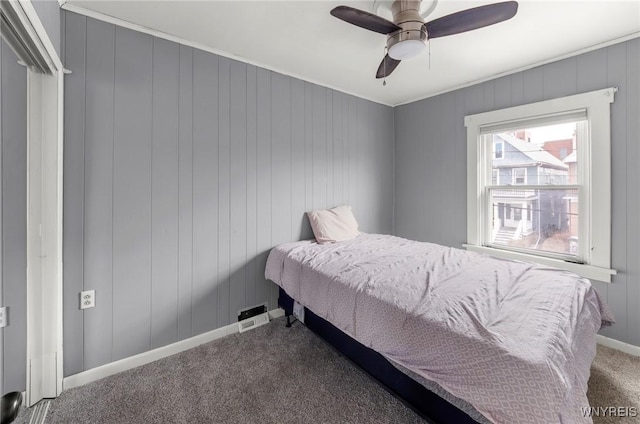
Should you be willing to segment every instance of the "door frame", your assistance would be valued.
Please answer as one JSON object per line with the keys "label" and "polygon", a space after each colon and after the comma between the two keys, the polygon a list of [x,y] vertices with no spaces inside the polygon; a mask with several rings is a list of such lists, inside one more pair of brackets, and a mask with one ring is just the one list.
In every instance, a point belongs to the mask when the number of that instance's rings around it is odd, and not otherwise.
{"label": "door frame", "polygon": [[[30,407],[44,398],[52,398],[61,394],[63,374],[62,277],[63,146],[63,115],[64,67],[35,10],[30,1],[2,0],[2,12],[10,21],[19,44],[28,55],[17,53],[27,67],[27,275],[27,324],[26,393],[25,404]],[[36,58],[37,66],[29,57]]]}

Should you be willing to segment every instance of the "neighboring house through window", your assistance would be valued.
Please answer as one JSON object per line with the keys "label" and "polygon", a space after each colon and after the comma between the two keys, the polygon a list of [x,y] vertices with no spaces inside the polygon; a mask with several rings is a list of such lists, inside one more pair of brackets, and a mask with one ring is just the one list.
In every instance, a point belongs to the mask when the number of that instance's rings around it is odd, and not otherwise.
{"label": "neighboring house through window", "polygon": [[503,156],[503,148],[504,146],[502,141],[498,140],[499,141],[495,141],[494,145],[493,156],[494,159],[501,159]]}
{"label": "neighboring house through window", "polygon": [[[610,108],[616,88],[603,90],[469,116],[465,118],[468,140],[468,241],[467,248],[506,257],[534,261],[571,270],[589,278],[608,282],[616,271],[610,270]],[[562,151],[554,147],[561,145]]]}
{"label": "neighboring house through window", "polygon": [[516,185],[526,184],[526,173],[527,169],[525,168],[514,168],[513,171],[513,184]]}

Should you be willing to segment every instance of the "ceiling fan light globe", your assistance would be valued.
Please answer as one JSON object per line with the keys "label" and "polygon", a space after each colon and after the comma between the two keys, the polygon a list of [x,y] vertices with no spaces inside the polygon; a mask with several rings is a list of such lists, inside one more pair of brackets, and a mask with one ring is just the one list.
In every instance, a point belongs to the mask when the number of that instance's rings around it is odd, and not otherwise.
{"label": "ceiling fan light globe", "polygon": [[394,59],[399,60],[405,60],[413,58],[421,54],[427,47],[425,43],[421,40],[403,40],[391,46],[388,51],[389,56]]}

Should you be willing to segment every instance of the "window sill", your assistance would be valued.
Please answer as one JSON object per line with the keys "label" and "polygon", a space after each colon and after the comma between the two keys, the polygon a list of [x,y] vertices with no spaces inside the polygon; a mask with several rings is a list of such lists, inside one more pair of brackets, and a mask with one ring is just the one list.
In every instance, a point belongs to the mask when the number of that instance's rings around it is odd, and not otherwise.
{"label": "window sill", "polygon": [[558,268],[573,272],[585,278],[611,283],[611,276],[617,274],[617,270],[599,267],[591,265],[574,263],[552,258],[549,258],[517,252],[507,251],[489,247],[466,244],[462,244],[464,248],[471,251],[487,254],[492,256],[541,264]]}

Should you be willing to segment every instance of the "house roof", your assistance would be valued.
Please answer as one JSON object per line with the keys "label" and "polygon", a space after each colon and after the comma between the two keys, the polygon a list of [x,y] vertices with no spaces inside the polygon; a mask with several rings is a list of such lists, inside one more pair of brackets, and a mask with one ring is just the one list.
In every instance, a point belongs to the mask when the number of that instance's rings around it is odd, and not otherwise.
{"label": "house roof", "polygon": [[517,138],[509,134],[504,133],[499,135],[494,135],[525,155],[525,156],[531,160],[506,159],[500,164],[503,166],[530,165],[539,164],[544,167],[548,167],[565,170],[568,169],[568,165],[545,150],[541,146]]}
{"label": "house roof", "polygon": [[577,162],[577,151],[574,150],[573,152],[563,159],[563,162],[566,163],[573,163]]}

